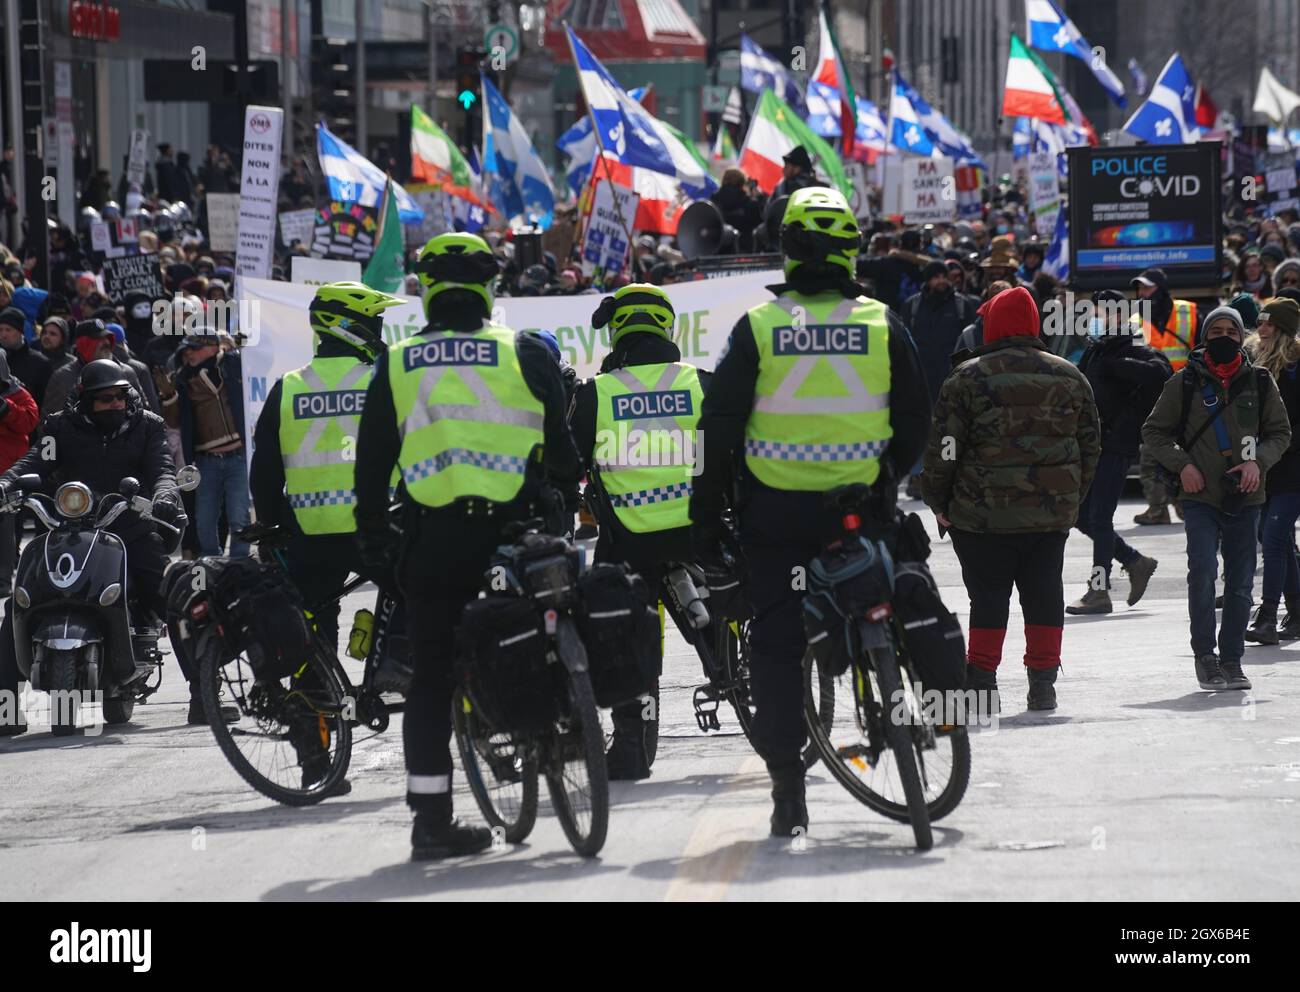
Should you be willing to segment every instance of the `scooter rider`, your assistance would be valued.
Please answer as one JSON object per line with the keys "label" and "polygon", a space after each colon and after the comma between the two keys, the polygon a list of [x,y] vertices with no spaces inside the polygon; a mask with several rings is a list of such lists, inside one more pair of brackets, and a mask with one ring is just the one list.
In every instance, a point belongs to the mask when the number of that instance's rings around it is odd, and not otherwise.
{"label": "scooter rider", "polygon": [[[454,631],[465,605],[475,597],[506,522],[533,517],[546,481],[573,490],[582,471],[566,421],[565,393],[558,366],[539,337],[510,330],[491,320],[496,261],[485,240],[473,234],[448,233],[429,240],[416,263],[428,326],[378,357],[360,425],[355,478],[357,534],[365,562],[380,567],[397,558],[397,574],[408,608],[408,629],[414,673],[407,696],[403,729],[407,773],[407,802],[414,813],[412,859],[431,859],[481,851],[492,843],[489,830],[462,823],[451,814],[451,669],[454,653]],[[395,465],[401,468],[404,483],[401,555],[388,516],[390,476]]]}
{"label": "scooter rider", "polygon": [[[26,474],[37,474],[50,487],[74,480],[88,486],[97,496],[118,491],[121,479],[130,476],[141,482],[141,494],[152,494],[154,517],[183,529],[186,524],[162,418],[142,408],[140,398],[116,361],[105,358],[88,363],[80,372],[75,403],[45,419],[29,452],[0,477],[0,503],[19,497],[15,479]],[[165,605],[159,593],[169,549],[151,523],[128,511],[109,528],[126,544],[130,586],[139,605],[165,617]],[[13,647],[13,625],[8,609],[0,631],[0,691],[17,692],[18,675]],[[206,723],[195,672],[184,671],[191,688],[189,723]],[[23,722],[0,727],[0,735],[13,735],[27,729]]]}
{"label": "scooter rider", "polygon": [[[664,289],[649,284],[629,284],[604,299],[593,316],[592,328],[609,326],[612,347],[596,377],[581,384],[576,391],[570,424],[589,479],[588,494],[600,527],[594,560],[623,562],[641,575],[656,606],[665,563],[691,561],[689,499],[698,449],[696,427],[708,374],[681,360],[680,350],[672,340],[676,314]],[[645,701],[637,698],[613,708],[614,736],[606,759],[610,780],[636,780],[650,776],[648,735],[657,734],[657,714],[649,719]],[[652,706],[658,707],[657,685]]]}
{"label": "scooter rider", "polygon": [[808,825],[801,752],[806,740],[802,709],[802,659],[807,645],[800,615],[802,587],[796,578],[832,536],[835,523],[824,510],[823,493],[850,483],[874,484],[887,457],[897,477],[905,476],[924,448],[929,428],[929,396],[912,341],[897,316],[852,281],[860,242],[859,227],[844,197],[836,190],[809,187],[791,195],[780,230],[786,282],[769,288],[777,298],[753,308],[737,323],[705,397],[699,431],[706,439],[703,474],[695,480],[690,510],[702,556],[719,542],[718,516],[734,475],[735,457],[743,452],[738,506],[741,544],[747,558],[751,623],[751,693],[755,704],[754,743],[773,780],[771,834],[785,837]]}

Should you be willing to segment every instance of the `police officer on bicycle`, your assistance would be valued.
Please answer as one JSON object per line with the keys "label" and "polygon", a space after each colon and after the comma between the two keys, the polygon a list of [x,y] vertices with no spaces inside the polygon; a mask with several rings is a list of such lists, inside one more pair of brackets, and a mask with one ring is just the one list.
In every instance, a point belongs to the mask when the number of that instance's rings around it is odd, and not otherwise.
{"label": "police officer on bicycle", "polygon": [[[595,561],[621,561],[640,574],[655,606],[666,562],[691,560],[689,500],[698,449],[696,429],[708,375],[681,361],[681,352],[672,339],[676,316],[665,290],[649,284],[629,284],[603,300],[592,318],[593,329],[609,325],[611,348],[597,376],[578,386],[570,424],[589,477],[588,500],[600,525]],[[649,758],[657,729],[657,685],[650,700],[634,699],[613,708],[614,736],[606,759],[610,780],[641,780],[651,775]],[[682,631],[690,639],[694,631]]]}
{"label": "police officer on bicycle", "polygon": [[750,675],[755,714],[753,740],[773,780],[771,834],[784,837],[808,826],[801,752],[807,739],[802,714],[802,659],[807,646],[801,619],[802,571],[837,530],[837,521],[824,507],[824,493],[847,484],[876,482],[887,458],[896,478],[904,476],[923,450],[929,429],[928,393],[912,341],[897,316],[853,281],[860,238],[858,225],[843,195],[830,188],[809,188],[792,193],[784,214],[780,236],[786,282],[769,287],[776,299],[751,308],[735,326],[704,401],[699,431],[705,437],[703,474],[695,481],[690,510],[701,555],[719,542],[719,514],[738,470],[740,541],[748,562],[749,598],[754,613],[750,633]]}
{"label": "police officer on bicycle", "polygon": [[[565,390],[557,364],[539,337],[517,333],[492,321],[493,285],[499,269],[486,241],[470,233],[449,233],[429,240],[416,263],[428,325],[418,334],[399,343],[378,359],[361,420],[355,482],[358,537],[366,562],[379,565],[397,559],[398,577],[407,606],[413,670],[403,727],[407,773],[407,801],[414,813],[412,859],[430,859],[481,851],[492,842],[488,829],[464,824],[452,816],[450,740],[454,631],[465,605],[477,596],[485,570],[508,522],[533,517],[549,483],[573,491],[580,476],[579,460],[566,420]],[[389,481],[393,466],[400,466],[404,484],[401,553],[389,521]]]}
{"label": "police officer on bicycle", "polygon": [[[283,553],[286,568],[308,605],[322,601],[343,586],[349,574],[364,571],[355,541],[354,480],[358,429],[376,358],[383,352],[382,313],[403,300],[352,281],[322,285],[308,307],[308,317],[315,340],[315,356],[307,365],[286,374],[272,386],[255,429],[250,484],[258,521],[287,528],[292,535]],[[327,641],[337,644],[339,605],[335,603],[314,616]]]}

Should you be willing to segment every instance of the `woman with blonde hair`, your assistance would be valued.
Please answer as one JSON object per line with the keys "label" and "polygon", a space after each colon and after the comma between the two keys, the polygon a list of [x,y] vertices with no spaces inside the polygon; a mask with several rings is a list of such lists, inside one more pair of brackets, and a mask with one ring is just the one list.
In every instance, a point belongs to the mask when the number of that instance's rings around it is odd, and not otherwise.
{"label": "woman with blonde hair", "polygon": [[[1245,342],[1244,349],[1253,365],[1267,368],[1275,380],[1292,426],[1292,445],[1268,472],[1265,482],[1266,501],[1261,522],[1263,573],[1261,603],[1245,635],[1246,640],[1262,644],[1277,644],[1279,640],[1300,638],[1300,568],[1294,542],[1294,528],[1300,513],[1300,408],[1300,384],[1297,380],[1297,371],[1300,366],[1300,341],[1296,337],[1300,324],[1300,305],[1287,297],[1267,300],[1260,310],[1257,329]],[[1280,598],[1284,595],[1288,612],[1279,628],[1277,613]]]}

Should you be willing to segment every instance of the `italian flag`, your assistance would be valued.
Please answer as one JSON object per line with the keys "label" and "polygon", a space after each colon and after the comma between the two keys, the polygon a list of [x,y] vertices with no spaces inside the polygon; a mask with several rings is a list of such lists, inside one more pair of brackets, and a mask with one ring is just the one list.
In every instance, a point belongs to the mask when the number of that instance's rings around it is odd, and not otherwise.
{"label": "italian flag", "polygon": [[712,158],[717,162],[735,163],[737,156],[733,141],[728,127],[725,122],[720,122],[718,130],[712,150]]}
{"label": "italian flag", "polygon": [[1004,116],[1034,117],[1047,122],[1064,125],[1068,121],[1064,109],[1051,82],[1043,72],[1039,61],[1016,35],[1012,35],[1002,112]]}
{"label": "italian flag", "polygon": [[419,106],[412,104],[411,144],[411,179],[413,183],[437,189],[466,200],[495,213],[495,208],[477,193],[473,174],[468,163],[456,144]]}
{"label": "italian flag", "polygon": [[783,156],[797,145],[803,145],[833,185],[848,198],[852,190],[841,160],[832,147],[809,127],[796,112],[769,88],[763,91],[741,151],[739,167],[767,193],[772,193],[783,177]]}
{"label": "italian flag", "polygon": [[817,82],[839,89],[841,95],[840,106],[842,141],[842,152],[847,155],[853,153],[857,121],[857,105],[851,79],[826,12],[824,5],[820,13],[819,65],[814,78]]}

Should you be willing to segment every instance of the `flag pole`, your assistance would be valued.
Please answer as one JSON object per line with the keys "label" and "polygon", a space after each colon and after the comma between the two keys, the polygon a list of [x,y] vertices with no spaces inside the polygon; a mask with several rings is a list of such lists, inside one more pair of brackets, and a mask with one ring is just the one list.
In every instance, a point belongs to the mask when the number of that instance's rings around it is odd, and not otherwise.
{"label": "flag pole", "polygon": [[[598,148],[598,158],[605,172],[606,178],[612,188],[614,184],[605,156],[605,151],[596,119],[589,99],[584,88],[583,93],[587,107],[587,111]],[[640,275],[640,266],[638,262],[630,228],[623,215],[617,196],[613,196],[614,209],[618,220],[628,239],[631,267],[634,275]],[[582,88],[581,71],[577,69],[578,63],[576,52],[573,46],[573,33],[566,20],[564,25],[572,59],[577,72],[580,89]],[[593,208],[594,206],[594,182],[593,184]]]}

